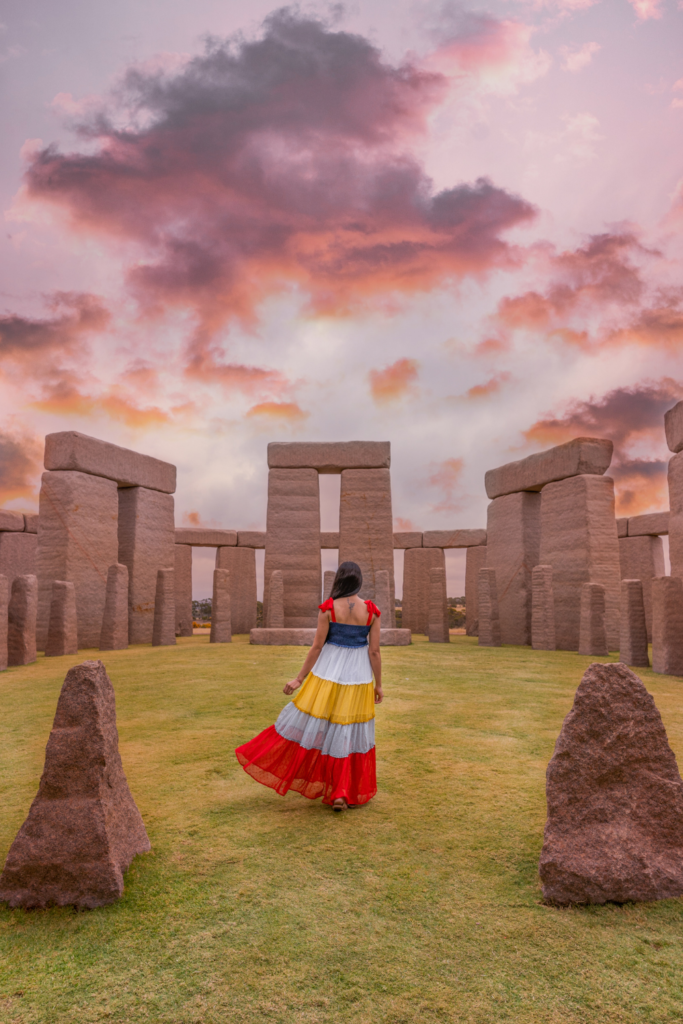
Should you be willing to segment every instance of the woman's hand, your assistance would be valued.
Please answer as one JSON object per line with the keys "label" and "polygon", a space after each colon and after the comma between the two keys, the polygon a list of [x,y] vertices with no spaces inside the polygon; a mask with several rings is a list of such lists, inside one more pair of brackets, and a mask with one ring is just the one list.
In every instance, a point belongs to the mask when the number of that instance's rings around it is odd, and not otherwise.
{"label": "woman's hand", "polygon": [[376,705],[382,703],[384,696],[383,691],[381,685],[375,685],[374,690],[374,699]]}
{"label": "woman's hand", "polygon": [[301,681],[296,678],[284,685],[283,691],[285,695],[290,695],[297,689],[301,686]]}

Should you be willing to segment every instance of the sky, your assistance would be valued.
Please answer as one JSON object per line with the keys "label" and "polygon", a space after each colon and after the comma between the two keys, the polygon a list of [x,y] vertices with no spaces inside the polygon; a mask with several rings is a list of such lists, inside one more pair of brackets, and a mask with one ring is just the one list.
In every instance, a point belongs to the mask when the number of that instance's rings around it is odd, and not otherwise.
{"label": "sky", "polygon": [[[177,464],[176,524],[264,530],[267,481],[266,448],[268,441],[377,439],[391,441],[393,509],[397,531],[486,525],[485,470],[577,436],[612,437],[618,516],[667,508],[664,412],[683,397],[683,6],[680,0],[496,0],[476,4],[405,0],[275,7],[265,2],[126,0],[6,0],[0,11],[0,196],[4,218],[0,244],[0,502],[5,508],[36,509],[45,433],[71,428]],[[337,528],[339,479],[322,477],[322,529]],[[209,592],[210,552],[196,558],[195,593]],[[461,592],[463,556],[449,554],[449,591]]]}

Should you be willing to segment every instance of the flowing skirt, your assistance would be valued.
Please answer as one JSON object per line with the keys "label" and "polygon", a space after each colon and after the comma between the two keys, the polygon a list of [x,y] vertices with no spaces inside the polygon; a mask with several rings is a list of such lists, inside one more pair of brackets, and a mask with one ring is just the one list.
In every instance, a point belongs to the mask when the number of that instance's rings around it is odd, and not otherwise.
{"label": "flowing skirt", "polygon": [[292,789],[311,799],[322,797],[326,805],[343,796],[349,804],[366,804],[376,793],[374,718],[374,695],[368,647],[343,647],[327,642],[313,668],[291,702],[285,706],[274,724],[236,750],[236,756],[246,772],[259,782],[283,794]]}

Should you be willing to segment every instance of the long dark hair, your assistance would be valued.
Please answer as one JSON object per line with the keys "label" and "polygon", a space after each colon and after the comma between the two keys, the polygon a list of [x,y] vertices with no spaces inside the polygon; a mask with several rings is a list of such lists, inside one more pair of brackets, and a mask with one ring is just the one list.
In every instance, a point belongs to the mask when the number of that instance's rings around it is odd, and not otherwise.
{"label": "long dark hair", "polygon": [[362,572],[359,565],[352,561],[344,561],[339,566],[336,573],[332,587],[331,596],[333,600],[357,594],[361,590],[363,579]]}

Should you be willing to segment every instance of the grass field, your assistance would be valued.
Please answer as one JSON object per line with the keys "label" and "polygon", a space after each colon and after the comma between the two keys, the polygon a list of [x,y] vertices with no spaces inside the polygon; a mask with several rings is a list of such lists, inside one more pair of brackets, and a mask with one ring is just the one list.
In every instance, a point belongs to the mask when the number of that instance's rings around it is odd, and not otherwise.
{"label": "grass field", "polygon": [[[253,782],[237,765],[232,749],[272,722],[285,701],[281,685],[299,669],[303,649],[251,647],[242,636],[224,647],[197,635],[169,649],[139,647],[102,656],[116,690],[121,752],[129,783],[146,824],[154,851],[133,861],[120,903],[91,913],[62,909],[28,913],[0,908],[0,1020],[2,1024],[131,1022],[283,1024],[432,1024],[436,1022],[683,1022],[683,901],[558,911],[542,905],[537,869],[545,815],[544,772],[582,673],[590,660],[574,654],[479,648],[470,637],[453,637],[450,645],[430,645],[420,638],[409,648],[383,649],[386,700],[378,710],[378,797],[366,808],[338,815],[293,793],[283,798]],[[3,860],[35,793],[59,690],[68,667],[89,656],[49,659],[1,674],[0,856]],[[683,680],[641,672],[658,705],[679,763],[683,758]]]}

